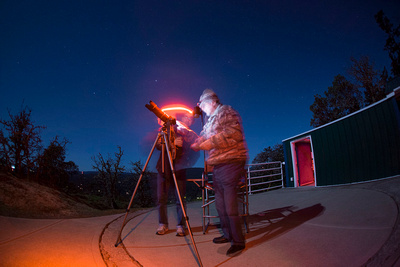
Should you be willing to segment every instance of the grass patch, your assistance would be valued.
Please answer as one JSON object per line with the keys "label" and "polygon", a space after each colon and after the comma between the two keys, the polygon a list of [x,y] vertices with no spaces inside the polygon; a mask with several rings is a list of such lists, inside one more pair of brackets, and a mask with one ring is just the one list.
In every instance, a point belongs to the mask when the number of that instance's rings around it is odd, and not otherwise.
{"label": "grass patch", "polygon": [[100,197],[84,195],[76,196],[72,196],[54,189],[26,180],[17,178],[11,174],[7,173],[0,173],[0,215],[4,216],[28,218],[72,218],[91,217],[108,215],[122,213],[126,211],[123,209],[105,209],[104,205]]}

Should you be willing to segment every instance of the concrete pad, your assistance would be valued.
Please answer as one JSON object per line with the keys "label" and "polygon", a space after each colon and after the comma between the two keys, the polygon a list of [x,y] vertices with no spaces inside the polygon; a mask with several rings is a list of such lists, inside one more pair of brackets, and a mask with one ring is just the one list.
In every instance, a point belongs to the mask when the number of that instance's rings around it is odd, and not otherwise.
{"label": "concrete pad", "polygon": [[[201,202],[189,203],[187,208],[194,244],[189,235],[178,238],[175,234],[176,215],[174,206],[168,207],[171,231],[161,237],[155,234],[158,223],[156,210],[152,209],[130,213],[127,218],[126,225],[122,227],[124,214],[90,218],[58,220],[27,219],[4,217],[0,217],[0,266],[166,266],[200,266],[199,258],[203,266],[361,266],[379,251],[392,234],[398,218],[398,205],[393,198],[381,191],[353,186],[320,188],[309,187],[281,189],[249,196],[250,214],[247,219],[250,232],[246,234],[246,248],[239,256],[231,258],[225,255],[230,244],[213,244],[211,239],[221,235],[216,226],[218,219],[211,219],[212,224],[203,235]],[[115,246],[118,234],[122,228],[122,244]],[[210,213],[216,215],[212,204]]]}
{"label": "concrete pad", "polygon": [[[230,245],[226,244],[218,245],[212,243],[212,239],[221,234],[214,226],[203,236],[201,221],[201,208],[199,203],[189,203],[188,209],[189,222],[192,228],[193,235],[203,266],[221,266],[225,265],[244,266],[360,266],[379,250],[382,245],[388,238],[397,219],[397,204],[384,193],[363,189],[323,188],[299,188],[295,189],[283,189],[250,196],[250,215],[248,219],[250,232],[246,234],[246,249],[241,255],[229,259],[225,254]],[[129,253],[143,266],[196,266],[198,262],[189,236],[184,238],[176,237],[174,228],[164,236],[154,235],[157,227],[157,211],[151,211],[144,220],[141,215],[130,221],[123,230],[124,243]],[[176,223],[174,206],[169,208],[170,227]]]}
{"label": "concrete pad", "polygon": [[99,248],[99,237],[106,223],[110,221],[116,216],[110,216],[80,219],[56,220],[28,219],[4,217],[0,217],[0,266],[30,266],[105,266]]}

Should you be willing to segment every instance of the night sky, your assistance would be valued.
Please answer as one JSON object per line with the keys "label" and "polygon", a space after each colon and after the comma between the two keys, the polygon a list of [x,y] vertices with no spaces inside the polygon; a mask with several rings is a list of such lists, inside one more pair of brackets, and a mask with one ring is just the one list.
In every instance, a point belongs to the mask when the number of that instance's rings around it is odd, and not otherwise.
{"label": "night sky", "polygon": [[[314,94],[323,94],[338,74],[346,75],[352,57],[369,56],[377,69],[382,70],[384,66],[390,71],[390,60],[384,47],[387,36],[375,22],[374,15],[381,9],[396,26],[400,20],[400,0],[350,1],[290,1],[280,0],[266,1],[103,1],[30,1],[2,0],[0,4],[0,118],[9,119],[7,108],[15,115],[25,105],[32,109],[32,119],[36,125],[48,126],[41,134],[46,147],[54,136],[66,137],[71,143],[67,147],[67,160],[73,160],[83,172],[92,170],[91,156],[116,152],[119,145],[124,151],[124,163],[127,167],[129,161],[146,160],[151,147],[148,135],[158,128],[156,116],[144,107],[151,99],[160,107],[168,104],[181,103],[194,108],[204,88],[211,88],[218,94],[222,102],[231,106],[241,114],[251,162],[259,152],[288,138],[311,129],[310,124],[312,114],[309,108],[314,101]],[[198,132],[202,128],[199,118],[193,127]]]}

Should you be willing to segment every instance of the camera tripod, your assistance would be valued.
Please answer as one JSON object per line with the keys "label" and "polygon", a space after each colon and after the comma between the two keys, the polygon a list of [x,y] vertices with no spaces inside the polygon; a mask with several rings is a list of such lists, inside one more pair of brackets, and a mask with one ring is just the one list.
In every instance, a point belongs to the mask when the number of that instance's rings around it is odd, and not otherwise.
{"label": "camera tripod", "polygon": [[160,139],[162,146],[162,170],[164,173],[164,162],[165,152],[167,152],[168,159],[174,182],[177,193],[183,214],[194,248],[198,261],[200,266],[203,266],[195,243],[189,222],[182,199],[178,185],[173,164],[173,159],[171,150],[170,141],[172,122],[168,119],[160,130],[153,145],[150,153],[143,168],[140,176],[133,193],[125,214],[125,215],[115,246],[116,248],[122,241],[121,236],[123,228],[125,224],[126,219],[129,212],[140,183],[149,162],[156,146]]}

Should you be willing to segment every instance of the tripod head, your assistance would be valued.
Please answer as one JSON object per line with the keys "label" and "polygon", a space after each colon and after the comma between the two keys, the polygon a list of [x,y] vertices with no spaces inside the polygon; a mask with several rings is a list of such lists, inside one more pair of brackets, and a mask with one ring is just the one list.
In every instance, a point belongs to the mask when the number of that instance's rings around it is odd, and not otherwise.
{"label": "tripod head", "polygon": [[166,135],[165,141],[165,143],[163,138],[161,138],[161,142],[163,146],[162,151],[164,154],[164,146],[166,145],[170,149],[172,156],[173,159],[175,159],[176,155],[175,136],[174,125],[176,125],[176,119],[173,117],[169,115],[162,110],[152,101],[150,101],[149,104],[146,104],[145,107],[155,114],[160,120],[164,122],[163,126],[160,131],[160,134],[162,134]]}
{"label": "tripod head", "polygon": [[[168,147],[171,153],[172,159],[174,160],[176,156],[175,136],[175,132],[174,125],[176,124],[176,120],[173,118],[171,119],[167,119],[164,123],[160,130],[161,138],[161,144],[163,145],[162,152],[163,154],[164,152],[164,145]],[[161,136],[165,135],[166,137],[165,139]]]}

